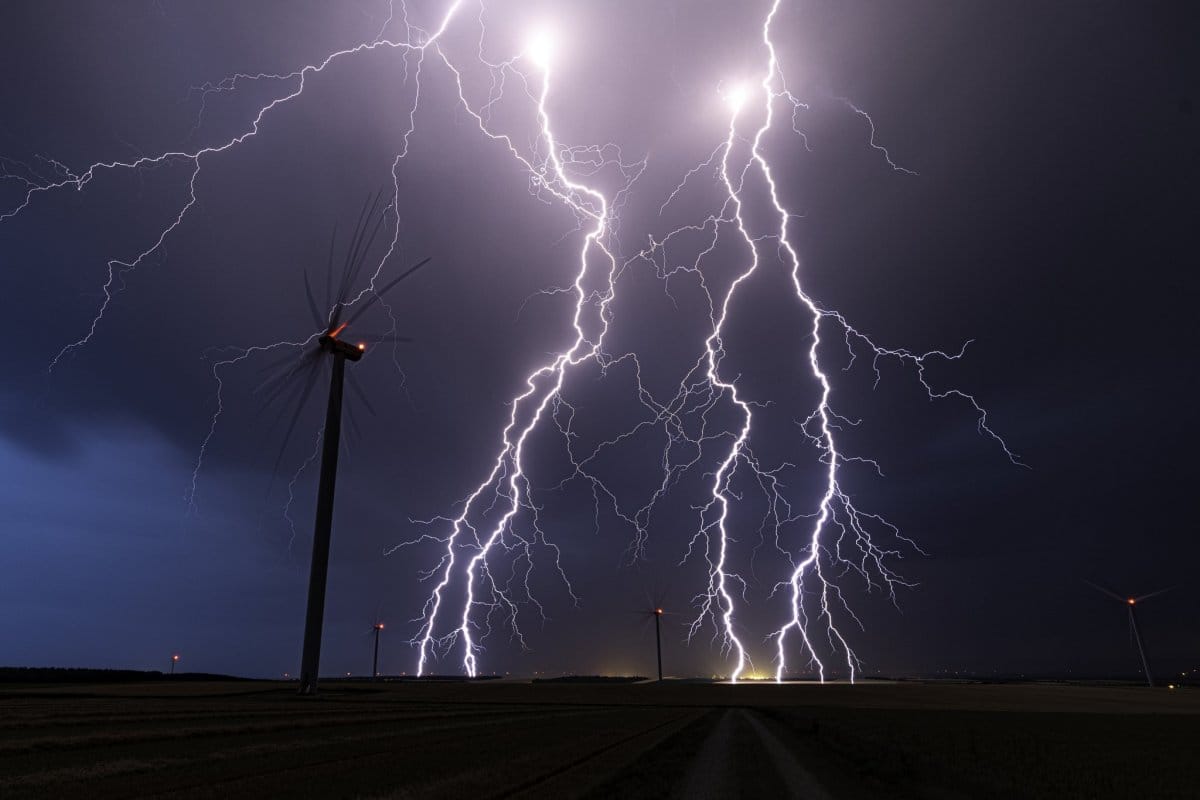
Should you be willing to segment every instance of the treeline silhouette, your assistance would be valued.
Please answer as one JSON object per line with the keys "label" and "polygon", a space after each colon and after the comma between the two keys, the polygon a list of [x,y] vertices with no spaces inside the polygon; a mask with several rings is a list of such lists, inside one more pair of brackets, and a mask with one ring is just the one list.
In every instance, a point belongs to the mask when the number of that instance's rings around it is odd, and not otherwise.
{"label": "treeline silhouette", "polygon": [[178,673],[170,675],[160,671],[149,671],[114,669],[68,668],[46,667],[0,667],[0,683],[108,683],[141,682],[161,680],[182,681],[231,680],[252,680],[226,675],[203,673]]}

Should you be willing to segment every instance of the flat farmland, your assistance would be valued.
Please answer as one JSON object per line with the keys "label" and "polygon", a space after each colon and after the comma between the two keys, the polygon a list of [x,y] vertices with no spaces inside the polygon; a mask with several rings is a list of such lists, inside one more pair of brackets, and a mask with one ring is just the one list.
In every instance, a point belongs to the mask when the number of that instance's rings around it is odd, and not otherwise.
{"label": "flat farmland", "polygon": [[910,683],[843,685],[723,685],[682,683],[607,685],[500,682],[456,683],[327,683],[317,698],[297,698],[292,684],[261,682],[158,682],[139,684],[0,686],[0,797],[187,797],[514,798],[621,797],[1004,798],[1195,797],[1200,777],[1200,691],[1111,687]]}

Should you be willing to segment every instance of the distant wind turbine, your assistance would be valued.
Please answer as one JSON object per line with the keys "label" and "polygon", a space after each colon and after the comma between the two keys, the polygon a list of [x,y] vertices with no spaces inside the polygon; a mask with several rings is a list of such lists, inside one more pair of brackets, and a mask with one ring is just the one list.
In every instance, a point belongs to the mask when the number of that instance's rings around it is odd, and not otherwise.
{"label": "distant wind turbine", "polygon": [[1154,683],[1137,621],[1136,608],[1138,604],[1152,597],[1160,595],[1168,591],[1171,587],[1164,588],[1141,596],[1123,596],[1108,588],[1090,581],[1086,581],[1090,586],[1122,603],[1127,608],[1131,635],[1136,644],[1148,686],[1153,687]]}
{"label": "distant wind turbine", "polygon": [[380,676],[378,665],[379,647],[380,635],[384,627],[384,623],[376,623],[373,625],[374,639],[374,648],[372,674],[372,680],[377,681]]}
{"label": "distant wind turbine", "polygon": [[655,626],[657,666],[657,675],[660,683],[663,679],[661,636],[661,621],[663,616],[667,614],[660,599],[651,602],[648,594],[649,607],[633,612],[638,614],[647,620],[653,617]]}

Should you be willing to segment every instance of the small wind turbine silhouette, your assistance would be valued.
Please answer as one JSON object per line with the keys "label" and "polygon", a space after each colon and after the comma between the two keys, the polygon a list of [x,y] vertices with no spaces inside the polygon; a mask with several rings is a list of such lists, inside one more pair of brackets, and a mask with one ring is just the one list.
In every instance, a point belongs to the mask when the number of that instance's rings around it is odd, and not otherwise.
{"label": "small wind turbine silhouette", "polygon": [[[316,339],[316,345],[297,358],[291,355],[284,363],[285,369],[258,388],[268,388],[267,405],[275,401],[286,389],[299,383],[302,388],[296,400],[285,436],[285,447],[326,363],[332,364],[328,404],[322,439],[322,453],[307,604],[300,682],[300,695],[314,695],[317,687],[337,466],[339,451],[346,361],[357,362],[362,358],[368,343],[411,341],[407,338],[389,334],[379,335],[357,334],[350,340],[349,328],[386,293],[428,263],[430,258],[423,259],[371,293],[351,311],[351,293],[385,217],[379,208],[381,194],[377,194],[364,205],[349,248],[337,293],[333,293],[333,254],[336,247],[336,227],[331,240],[326,282],[327,314],[321,315],[305,270],[306,297],[313,320],[323,331]],[[348,383],[368,409],[372,410],[365,392],[351,374]],[[282,448],[274,466],[276,473],[284,452]]]}
{"label": "small wind turbine silhouette", "polygon": [[[650,618],[654,618],[656,640],[657,674],[660,683],[663,679],[661,635],[661,622],[663,617],[669,613],[664,610],[661,600],[656,600],[651,602],[649,608],[644,609],[633,612],[641,616],[648,621]],[[647,600],[650,600],[649,595],[647,595]]]}
{"label": "small wind turbine silhouette", "polygon": [[373,656],[372,681],[378,681],[380,676],[378,665],[379,645],[380,635],[384,628],[384,623],[375,623],[372,627],[374,634],[374,647]]}
{"label": "small wind turbine silhouette", "polygon": [[1152,597],[1160,595],[1168,591],[1171,587],[1164,588],[1141,596],[1123,596],[1110,589],[1090,581],[1086,581],[1090,586],[1122,603],[1127,607],[1131,638],[1135,641],[1142,664],[1145,677],[1149,686],[1153,688],[1154,684],[1137,621],[1136,608],[1138,604]]}

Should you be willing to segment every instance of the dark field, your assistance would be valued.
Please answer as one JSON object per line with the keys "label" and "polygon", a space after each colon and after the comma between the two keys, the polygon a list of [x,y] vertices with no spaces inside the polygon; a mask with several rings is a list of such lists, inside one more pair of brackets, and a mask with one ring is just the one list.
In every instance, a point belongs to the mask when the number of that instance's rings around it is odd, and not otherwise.
{"label": "dark field", "polygon": [[1120,798],[1195,797],[1200,793],[1200,691],[1039,685],[894,684],[813,686],[672,684],[652,685],[330,683],[318,699],[299,699],[288,684],[231,682],[159,683],[115,685],[0,686],[0,798],[167,796],[185,797],[546,797]]}

